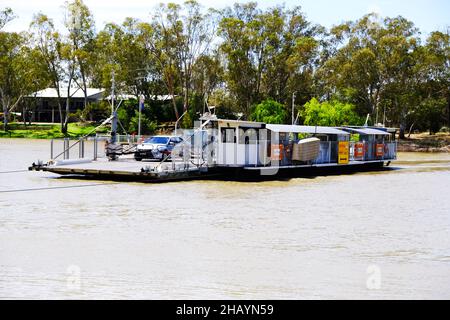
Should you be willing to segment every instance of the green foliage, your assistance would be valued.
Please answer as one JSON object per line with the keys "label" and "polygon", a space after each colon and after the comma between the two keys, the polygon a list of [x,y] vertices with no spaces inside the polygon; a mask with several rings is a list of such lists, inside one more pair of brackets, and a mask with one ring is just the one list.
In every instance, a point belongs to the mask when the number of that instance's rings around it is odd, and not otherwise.
{"label": "green foliage", "polygon": [[102,101],[100,102],[96,102],[87,104],[87,105],[81,112],[80,117],[82,121],[91,121],[100,122],[106,119],[110,116],[111,112],[111,108],[108,102],[106,101]]}
{"label": "green foliage", "polygon": [[[157,123],[152,121],[151,120],[147,118],[145,114],[141,114],[141,134],[150,134],[154,133],[157,128]],[[133,133],[137,134],[138,132],[139,118],[139,112],[137,111],[136,110],[134,115],[130,120],[128,127],[128,133]]]}
{"label": "green foliage", "polygon": [[187,112],[183,117],[181,120],[181,122],[180,127],[182,128],[189,129],[193,127],[193,120],[191,116],[190,112]]}
{"label": "green foliage", "polygon": [[355,109],[353,105],[348,103],[344,103],[334,100],[320,103],[316,98],[312,98],[309,102],[305,104],[305,107],[302,113],[302,116],[306,125],[331,126],[358,125],[362,125],[365,121],[353,110]]}
{"label": "green foliage", "polygon": [[[256,2],[238,3],[222,10],[205,10],[194,0],[179,4],[162,4],[154,8],[152,18],[149,22],[127,17],[123,22],[110,22],[96,33],[94,17],[82,0],[70,0],[64,5],[65,30],[58,30],[50,19],[40,12],[34,16],[29,32],[6,32],[1,29],[15,17],[10,8],[0,9],[0,91],[1,113],[6,114],[4,127],[13,119],[12,112],[32,110],[35,106],[25,103],[23,97],[47,87],[58,88],[67,84],[78,85],[82,92],[86,86],[109,89],[114,72],[116,94],[145,95],[146,107],[143,113],[145,130],[152,131],[156,122],[175,122],[185,109],[190,113],[179,122],[181,127],[190,127],[202,111],[205,99],[214,106],[219,117],[249,119],[277,123],[286,122],[293,92],[296,106],[308,104],[302,115],[306,123],[326,125],[361,124],[368,113],[371,124],[385,121],[386,125],[435,132],[442,126],[450,127],[450,35],[448,30],[431,32],[425,42],[412,22],[402,17],[381,17],[373,13],[336,26],[329,30],[309,22],[300,7],[280,5],[266,9],[258,6]],[[65,132],[69,121],[101,121],[110,114],[108,103],[85,104],[85,109],[70,116],[66,114],[65,99],[59,99],[57,105],[61,118],[61,130]],[[123,102],[119,112],[119,119],[127,132],[136,130],[137,100]],[[162,101],[156,97],[166,95],[176,98]],[[329,101],[320,104],[314,97]]]}
{"label": "green foliage", "polygon": [[260,103],[261,104],[256,105],[251,115],[251,119],[255,121],[268,123],[273,124],[283,124],[286,118],[286,113],[285,109],[283,105],[271,99],[267,99]]}
{"label": "green foliage", "polygon": [[314,37],[319,36],[321,32],[320,28],[307,22],[305,15],[298,6],[288,10],[282,5],[262,11],[254,1],[248,3],[237,3],[231,8],[225,9],[219,25],[219,34],[223,40],[220,49],[226,59],[226,71],[224,77],[231,95],[235,98],[234,103],[238,105],[245,116],[249,116],[250,106],[268,96],[287,105],[293,91],[302,88],[302,92],[311,91],[313,83],[312,75],[313,63],[317,58],[319,43]]}
{"label": "green foliage", "polygon": [[[58,125],[25,125],[17,123],[11,123],[9,132],[0,132],[0,137],[7,138],[5,137],[18,138],[41,139],[48,139],[68,137],[75,138],[84,136],[92,132],[96,128],[96,124],[86,123],[72,123],[68,124],[68,131],[66,135],[62,134]],[[99,133],[107,133],[107,127],[103,127],[98,129],[92,134]]]}
{"label": "green foliage", "polygon": [[[120,132],[125,133],[121,128],[125,129],[126,133],[134,133],[138,134],[139,118],[138,101],[133,99],[132,100],[124,101],[120,107],[117,112],[119,121],[123,125],[118,127]],[[157,126],[157,122],[152,120],[150,116],[151,114],[150,109],[147,104],[142,111],[141,116],[141,134],[151,134],[156,130]]]}

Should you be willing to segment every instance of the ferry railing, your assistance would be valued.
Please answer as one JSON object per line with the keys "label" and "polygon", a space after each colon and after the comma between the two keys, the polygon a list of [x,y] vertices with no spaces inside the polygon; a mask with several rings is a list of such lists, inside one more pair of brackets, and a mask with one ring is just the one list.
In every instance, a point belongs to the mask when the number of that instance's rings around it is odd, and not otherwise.
{"label": "ferry railing", "polygon": [[201,128],[198,128],[193,131],[189,130],[185,132],[185,134],[181,136],[183,141],[175,146],[170,155],[165,156],[154,170],[158,172],[165,171],[181,172],[186,171],[207,169],[208,165],[207,148],[207,131]]}
{"label": "ferry railing", "polygon": [[349,150],[350,152],[350,161],[365,161],[388,160],[395,160],[397,153],[397,142],[377,142],[359,141],[357,142],[351,141]]}
{"label": "ferry railing", "polygon": [[[116,135],[116,143],[119,144],[125,144],[134,145],[140,143],[140,141],[147,138],[147,136],[141,136],[140,140],[139,137],[140,136],[127,134],[123,135],[118,135],[120,134]],[[108,140],[112,137],[109,135],[100,135],[98,134],[95,136],[99,139],[104,140]]]}
{"label": "ferry railing", "polygon": [[[397,142],[369,142],[365,141],[361,142],[357,142],[349,141],[349,157],[350,161],[366,161],[389,160],[395,160],[397,157]],[[335,141],[321,141],[319,155],[316,159],[311,162],[314,164],[321,164],[338,163],[338,146],[339,142]],[[382,153],[377,153],[377,148],[382,148]],[[362,154],[360,149],[358,153],[356,149],[362,147]]]}
{"label": "ferry railing", "polygon": [[62,157],[63,160],[76,159],[88,159],[97,160],[98,158],[102,158],[106,156],[104,152],[99,149],[99,141],[106,141],[95,136],[93,137],[85,137],[77,139],[64,138],[58,139],[51,139],[50,144],[50,159],[53,161],[60,159]]}

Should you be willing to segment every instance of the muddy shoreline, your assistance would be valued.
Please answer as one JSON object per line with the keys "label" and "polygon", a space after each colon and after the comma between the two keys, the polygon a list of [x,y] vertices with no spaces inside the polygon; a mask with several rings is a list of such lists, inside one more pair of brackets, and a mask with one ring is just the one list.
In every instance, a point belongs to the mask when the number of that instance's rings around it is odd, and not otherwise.
{"label": "muddy shoreline", "polygon": [[422,133],[418,134],[412,134],[409,138],[398,140],[398,152],[430,152],[435,153],[439,152],[444,153],[450,153],[450,134],[446,133],[439,133],[434,135],[430,135],[427,133]]}

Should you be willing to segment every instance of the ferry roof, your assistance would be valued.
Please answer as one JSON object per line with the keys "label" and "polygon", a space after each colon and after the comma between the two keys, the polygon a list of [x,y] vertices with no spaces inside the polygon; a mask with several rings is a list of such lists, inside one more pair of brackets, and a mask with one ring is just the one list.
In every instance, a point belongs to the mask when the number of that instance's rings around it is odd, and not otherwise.
{"label": "ferry roof", "polygon": [[214,119],[212,120],[217,121],[223,123],[231,123],[241,125],[255,125],[260,126],[264,123],[260,122],[249,121],[241,120],[237,120],[219,119]]}
{"label": "ferry roof", "polygon": [[303,133],[316,134],[328,134],[345,135],[349,135],[349,133],[345,131],[333,127],[313,126],[286,125],[272,124],[267,124],[266,127],[268,129],[275,132]]}
{"label": "ferry roof", "polygon": [[344,130],[348,130],[353,132],[356,133],[366,135],[389,135],[391,134],[386,131],[380,130],[381,129],[367,128],[358,128],[346,127],[348,128],[344,128]]}

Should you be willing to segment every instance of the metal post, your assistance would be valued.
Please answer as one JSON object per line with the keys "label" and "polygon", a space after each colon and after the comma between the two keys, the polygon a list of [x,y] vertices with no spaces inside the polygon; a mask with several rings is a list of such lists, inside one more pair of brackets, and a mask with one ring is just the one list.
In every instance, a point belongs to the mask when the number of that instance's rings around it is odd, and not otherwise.
{"label": "metal post", "polygon": [[69,151],[69,140],[68,138],[64,138],[64,159],[69,159],[70,156]]}
{"label": "metal post", "polygon": [[67,155],[67,159],[70,159],[70,150],[69,148],[70,144],[70,140],[71,139],[67,138],[67,149],[66,147]]}
{"label": "metal post", "polygon": [[54,139],[51,139],[50,154],[51,157],[49,158],[53,160],[54,148]]}
{"label": "metal post", "polygon": [[328,157],[328,163],[331,163],[331,151],[332,143],[333,142],[329,141]]}
{"label": "metal post", "polygon": [[112,113],[113,119],[112,117],[111,136],[110,142],[113,146],[116,142],[117,122],[117,115],[114,104],[115,104],[115,74],[113,70],[112,75],[112,83],[111,102],[111,107]]}
{"label": "metal post", "polygon": [[94,151],[93,160],[97,160],[97,137],[95,137],[94,140]]}
{"label": "metal post", "polygon": [[142,95],[140,96],[139,105],[139,112],[138,129],[138,141],[140,141],[141,137],[141,116],[142,110],[144,106],[144,96]]}
{"label": "metal post", "polygon": [[82,137],[80,140],[79,138],[79,158],[84,158],[84,141]]}
{"label": "metal post", "polygon": [[292,95],[292,115],[291,113],[292,121],[292,125],[294,125],[294,115],[295,99],[295,91]]}

